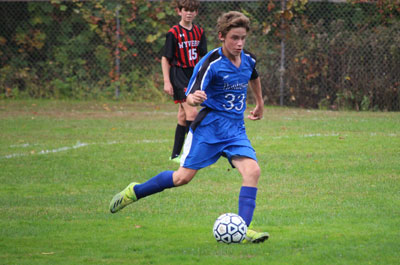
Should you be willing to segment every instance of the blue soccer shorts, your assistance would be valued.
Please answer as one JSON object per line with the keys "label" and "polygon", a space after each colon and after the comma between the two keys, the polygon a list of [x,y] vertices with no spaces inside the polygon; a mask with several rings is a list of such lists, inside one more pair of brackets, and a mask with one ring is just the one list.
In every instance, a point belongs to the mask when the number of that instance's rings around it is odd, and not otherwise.
{"label": "blue soccer shorts", "polygon": [[222,115],[221,113],[207,109],[203,109],[198,115],[195,121],[193,122],[185,141],[184,150],[181,159],[181,166],[183,167],[197,170],[213,164],[222,156],[226,157],[233,168],[232,159],[235,157],[247,157],[257,161],[256,154],[247,136],[243,118],[236,119]]}

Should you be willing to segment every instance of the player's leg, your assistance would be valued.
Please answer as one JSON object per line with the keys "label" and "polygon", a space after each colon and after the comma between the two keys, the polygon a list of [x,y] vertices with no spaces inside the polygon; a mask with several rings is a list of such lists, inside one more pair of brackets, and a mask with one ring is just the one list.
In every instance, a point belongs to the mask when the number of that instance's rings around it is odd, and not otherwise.
{"label": "player's leg", "polygon": [[184,143],[185,137],[187,131],[186,116],[185,111],[182,105],[182,103],[179,104],[179,105],[177,117],[178,121],[175,132],[174,143],[172,152],[171,157],[170,159],[178,163],[180,162],[178,158],[181,152]]}
{"label": "player's leg", "polygon": [[[248,226],[250,226],[253,216],[256,205],[257,190],[257,186],[260,175],[260,168],[256,160],[251,159],[246,157],[237,157],[232,159],[232,163],[239,171],[243,178],[242,186],[240,191],[239,198],[239,214],[245,221]],[[249,228],[244,243],[248,242],[255,243],[259,243],[264,241],[269,238],[269,234],[265,232],[257,232]]]}
{"label": "player's leg", "polygon": [[198,170],[187,168],[181,167],[176,171],[174,172],[173,177],[173,182],[175,187],[178,187],[189,183],[195,176]]}
{"label": "player's leg", "polygon": [[198,113],[197,108],[197,107],[192,106],[185,102],[181,104],[184,110],[186,119],[186,132],[188,132],[192,123],[196,117]]}
{"label": "player's leg", "polygon": [[157,193],[161,192],[166,189],[180,186],[189,183],[194,177],[197,171],[195,170],[181,167],[176,171],[164,171],[160,173],[152,178],[141,184],[137,183],[133,183],[129,184],[126,188],[114,196],[110,203],[110,210],[112,214],[122,209],[128,205],[138,200],[151,195]]}
{"label": "player's leg", "polygon": [[260,169],[257,162],[255,160],[245,157],[237,157],[232,160],[232,164],[237,168],[243,179],[242,185],[239,196],[239,214],[245,221],[248,227],[252,221],[254,210],[256,206],[257,186],[260,174]]}
{"label": "player's leg", "polygon": [[173,150],[171,155],[171,159],[175,162],[180,163],[179,155],[180,155],[185,138],[187,125],[186,121],[188,117],[186,117],[186,113],[183,105],[186,99],[185,90],[192,74],[188,75],[184,69],[180,67],[171,67],[170,72],[170,79],[172,83],[174,92],[173,97],[175,102],[179,102],[178,117],[178,123],[176,129]]}

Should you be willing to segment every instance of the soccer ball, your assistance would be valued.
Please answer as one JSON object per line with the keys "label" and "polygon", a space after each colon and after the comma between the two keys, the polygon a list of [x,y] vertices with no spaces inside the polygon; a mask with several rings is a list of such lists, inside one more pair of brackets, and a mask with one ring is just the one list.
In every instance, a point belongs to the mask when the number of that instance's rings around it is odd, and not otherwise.
{"label": "soccer ball", "polygon": [[219,242],[230,244],[231,243],[241,243],[245,237],[247,232],[247,226],[244,220],[239,215],[232,213],[227,213],[218,217],[215,222],[213,228],[213,232],[215,239]]}

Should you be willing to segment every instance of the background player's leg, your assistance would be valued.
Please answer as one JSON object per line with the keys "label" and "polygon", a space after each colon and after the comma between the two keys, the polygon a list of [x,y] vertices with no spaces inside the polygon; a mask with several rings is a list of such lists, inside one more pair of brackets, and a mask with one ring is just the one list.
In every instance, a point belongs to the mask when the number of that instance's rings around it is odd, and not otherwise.
{"label": "background player's leg", "polygon": [[198,113],[197,108],[192,106],[191,106],[185,102],[186,103],[182,103],[182,106],[184,110],[186,119],[186,133],[188,133],[191,125],[194,120],[196,117]]}
{"label": "background player's leg", "polygon": [[178,115],[177,114],[178,122],[175,133],[174,143],[172,152],[171,156],[171,160],[179,156],[181,152],[184,143],[186,131],[187,130],[186,121],[186,117],[185,112],[182,106],[182,104],[179,104]]}
{"label": "background player's leg", "polygon": [[196,118],[198,111],[197,112],[197,107],[192,106],[185,102],[183,104],[182,102],[182,107],[185,113],[186,120],[188,121],[192,121]]}

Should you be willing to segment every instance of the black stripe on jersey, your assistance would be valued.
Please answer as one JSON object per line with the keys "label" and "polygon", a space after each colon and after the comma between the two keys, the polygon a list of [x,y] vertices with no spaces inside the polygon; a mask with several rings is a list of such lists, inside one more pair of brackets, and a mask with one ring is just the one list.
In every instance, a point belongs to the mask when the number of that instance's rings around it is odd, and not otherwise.
{"label": "black stripe on jersey", "polygon": [[181,43],[185,41],[184,37],[183,39],[182,36],[183,32],[182,32],[180,27],[178,26],[180,25],[176,25],[172,28],[177,42],[176,53],[175,51],[176,59],[176,66],[181,67],[185,67],[186,64],[187,66],[187,58],[185,58],[185,53],[186,53],[181,47],[180,49],[178,43]]}
{"label": "black stripe on jersey", "polygon": [[183,34],[180,27],[177,25],[176,24],[175,28],[177,32],[177,39],[178,45],[177,50],[178,48],[177,56],[178,60],[177,62],[177,66],[181,67],[186,64],[184,53],[183,48],[182,50],[179,46],[179,43],[182,43],[184,40],[184,38],[182,38],[182,34]]}
{"label": "black stripe on jersey", "polygon": [[170,30],[173,34],[175,38],[176,42],[175,52],[176,64],[178,66],[180,66],[180,54],[179,54],[180,52],[178,46],[177,48],[178,44],[177,44],[179,41],[179,35],[178,28],[179,27],[175,26],[170,29]]}
{"label": "black stripe on jersey", "polygon": [[193,31],[195,38],[193,39],[198,40],[200,41],[201,40],[201,36],[199,28],[196,24],[195,26],[194,24]]}
{"label": "black stripe on jersey", "polygon": [[196,78],[192,85],[189,89],[189,93],[193,93],[197,90],[201,90],[201,84],[204,78],[205,77],[210,65],[217,60],[221,58],[221,56],[219,53],[219,48],[217,48],[206,58],[198,72],[196,76]]}
{"label": "black stripe on jersey", "polygon": [[255,61],[257,60],[255,55],[247,50],[245,49],[243,49],[243,52],[248,55]]}
{"label": "black stripe on jersey", "polygon": [[198,126],[201,122],[207,115],[212,109],[206,107],[200,110],[200,111],[193,122],[192,122],[191,126],[190,126],[193,132],[195,131]]}
{"label": "black stripe on jersey", "polygon": [[257,71],[256,67],[257,59],[256,61],[256,56],[250,52],[244,49],[243,51],[245,54],[245,55],[249,56],[253,59],[255,63],[250,80],[253,80],[259,77],[258,71]]}
{"label": "black stripe on jersey", "polygon": [[200,28],[196,25],[194,25],[193,30],[194,40],[198,40],[199,42],[198,46],[196,47],[196,51],[197,55],[195,60],[193,60],[193,67],[199,62],[201,54],[199,53],[201,53],[200,48],[201,50],[200,44],[201,46],[201,35]]}
{"label": "black stripe on jersey", "polygon": [[[189,47],[185,44],[183,44],[183,48],[182,51],[184,58],[182,58],[182,63],[183,63],[182,67],[191,67],[190,63],[189,52]],[[188,31],[182,27],[180,27],[180,29],[184,37],[183,39],[182,37],[182,42],[186,43],[189,41],[190,37]]]}
{"label": "black stripe on jersey", "polygon": [[[194,35],[194,31],[191,31],[187,33],[188,39],[189,40],[195,40],[196,38],[195,33]],[[188,60],[188,64],[190,67],[194,67],[195,66],[195,62],[194,62],[193,58],[190,58],[189,62]],[[192,47],[190,46],[188,46],[187,48],[186,46],[187,52],[186,54],[189,54],[189,56],[192,50]]]}

